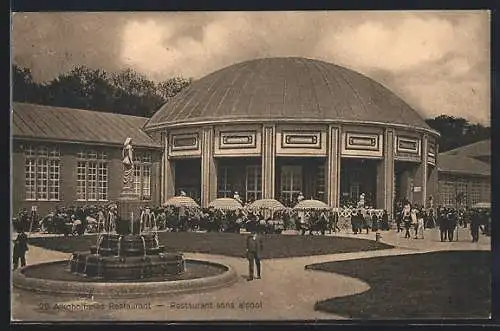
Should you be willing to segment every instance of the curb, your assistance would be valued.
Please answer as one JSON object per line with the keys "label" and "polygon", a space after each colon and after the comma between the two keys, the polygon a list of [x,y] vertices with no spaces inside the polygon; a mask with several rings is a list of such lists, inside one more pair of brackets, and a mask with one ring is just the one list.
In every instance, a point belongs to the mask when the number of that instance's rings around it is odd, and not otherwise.
{"label": "curb", "polygon": [[[72,281],[63,281],[26,277],[23,271],[31,267],[41,265],[37,264],[19,269],[13,272],[12,277],[13,286],[20,289],[34,292],[67,295],[89,296],[110,298],[119,297],[153,296],[160,295],[186,293],[194,291],[198,292],[208,290],[229,286],[238,281],[238,276],[234,268],[228,265],[206,261],[186,259],[186,262],[191,262],[205,264],[224,268],[226,270],[221,274],[208,277],[184,280],[134,283],[133,282],[109,283],[76,282]],[[41,264],[53,264],[68,263],[65,259]]]}

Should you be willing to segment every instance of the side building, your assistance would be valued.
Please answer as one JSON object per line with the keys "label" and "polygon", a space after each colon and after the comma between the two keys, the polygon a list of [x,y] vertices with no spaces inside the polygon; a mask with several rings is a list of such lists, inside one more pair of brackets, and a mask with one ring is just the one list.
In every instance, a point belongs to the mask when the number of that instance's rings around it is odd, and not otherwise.
{"label": "side building", "polygon": [[100,205],[115,201],[120,195],[122,188],[122,146],[127,137],[131,137],[135,150],[134,181],[135,191],[145,204],[157,205],[160,201],[160,184],[162,149],[161,144],[142,130],[147,118],[84,110],[46,106],[22,103],[12,103],[11,188],[12,213],[16,214],[24,208],[30,210],[34,205],[42,216],[58,206],[81,205]]}
{"label": "side building", "polygon": [[455,207],[459,207],[470,206],[479,202],[491,202],[491,140],[485,140],[464,146],[445,152],[439,154],[438,179],[439,194],[438,201],[439,205]]}

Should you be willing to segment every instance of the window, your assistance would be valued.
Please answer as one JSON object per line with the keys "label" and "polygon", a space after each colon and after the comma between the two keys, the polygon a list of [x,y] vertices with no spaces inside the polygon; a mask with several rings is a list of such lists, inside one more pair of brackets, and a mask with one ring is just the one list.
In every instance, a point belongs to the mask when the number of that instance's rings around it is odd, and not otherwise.
{"label": "window", "polygon": [[294,201],[298,194],[298,193],[302,191],[302,166],[282,166],[281,171],[281,197],[288,201]]}
{"label": "window", "polygon": [[483,202],[481,200],[482,182],[478,180],[473,180],[471,183],[471,189],[469,199],[470,197],[470,204],[474,204],[479,202]]}
{"label": "window", "polygon": [[231,186],[229,182],[230,174],[230,167],[226,166],[221,166],[218,170],[218,178],[217,176],[218,184],[218,188],[217,197],[219,198],[232,197],[232,193]]}
{"label": "window", "polygon": [[455,191],[455,186],[453,181],[443,180],[445,181],[443,181],[439,183],[439,187],[440,201],[443,206],[448,206],[455,205],[456,197]]}
{"label": "window", "polygon": [[82,201],[107,201],[108,197],[108,175],[107,154],[102,151],[89,150],[91,151],[80,151],[77,155],[78,160],[77,163],[77,183],[76,192],[77,200]]}
{"label": "window", "polygon": [[58,147],[34,146],[29,145],[24,148],[25,162],[25,188],[26,200],[37,201],[58,201],[60,198],[60,153]]}
{"label": "window", "polygon": [[151,153],[147,152],[137,152],[134,157],[134,192],[139,196],[141,200],[151,200],[151,176],[152,158]]}
{"label": "window", "polygon": [[458,179],[456,184],[456,188],[455,201],[458,205],[462,205],[467,204],[467,202],[469,198],[467,192],[467,182],[463,179]]}
{"label": "window", "polygon": [[317,193],[317,197],[316,198],[322,201],[325,201],[325,167],[324,165],[320,165],[317,169],[316,184]]}
{"label": "window", "polygon": [[359,200],[361,192],[360,193],[361,169],[357,167],[350,170],[349,179],[350,177],[350,187],[349,185],[350,191],[350,199],[357,202]]}
{"label": "window", "polygon": [[261,199],[262,195],[261,182],[261,166],[259,165],[246,166],[246,188],[245,197],[246,201],[253,201]]}

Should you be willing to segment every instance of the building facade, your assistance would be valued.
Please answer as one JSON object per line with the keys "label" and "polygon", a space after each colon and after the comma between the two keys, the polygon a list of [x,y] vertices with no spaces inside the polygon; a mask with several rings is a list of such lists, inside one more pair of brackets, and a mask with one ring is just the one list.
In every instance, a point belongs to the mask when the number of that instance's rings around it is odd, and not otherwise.
{"label": "building facade", "polygon": [[127,137],[131,137],[136,147],[134,171],[134,190],[145,204],[157,204],[161,201],[159,188],[161,163],[161,145],[141,130],[147,119],[138,117],[20,103],[13,103],[11,160],[12,164],[12,190],[11,197],[13,214],[24,208],[28,210],[35,206],[40,214],[45,214],[59,206],[82,205],[100,205],[115,201],[119,197],[122,190],[122,145]]}
{"label": "building facade", "polygon": [[470,206],[476,203],[483,202],[491,202],[491,140],[485,140],[457,148],[440,154],[438,186],[439,187],[438,204],[445,206],[456,207],[461,207]]}
{"label": "building facade", "polygon": [[122,189],[122,147],[126,138],[130,137],[135,148],[134,189],[145,205],[156,205],[183,191],[205,206],[218,197],[231,197],[236,191],[245,202],[263,198],[274,198],[292,206],[300,192],[307,198],[319,199],[336,208],[356,201],[363,192],[367,206],[388,210],[391,215],[395,201],[405,199],[423,205],[432,197],[435,205],[453,205],[461,195],[465,204],[490,201],[490,171],[485,146],[438,154],[438,134],[407,104],[383,86],[356,72],[325,62],[300,58],[272,58],[243,62],[220,70],[194,82],[155,113],[152,119],[91,111],[17,103],[13,103],[12,176],[12,212],[36,206],[41,215],[59,206],[106,204],[118,200]]}
{"label": "building facade", "polygon": [[286,203],[294,201],[300,191],[307,198],[321,199],[334,208],[352,200],[357,201],[361,193],[365,193],[367,203],[372,207],[386,209],[392,214],[394,200],[406,198],[416,203],[424,204],[427,196],[437,193],[429,182],[437,182],[437,139],[439,134],[428,126],[418,113],[386,88],[367,77],[345,68],[324,62],[300,58],[272,58],[254,60],[229,66],[196,81],[160,109],[146,124],[145,131],[160,136],[163,146],[161,199],[165,200],[182,190],[201,201],[203,206],[218,197],[230,196],[236,191],[246,201],[264,198],[276,198]]}

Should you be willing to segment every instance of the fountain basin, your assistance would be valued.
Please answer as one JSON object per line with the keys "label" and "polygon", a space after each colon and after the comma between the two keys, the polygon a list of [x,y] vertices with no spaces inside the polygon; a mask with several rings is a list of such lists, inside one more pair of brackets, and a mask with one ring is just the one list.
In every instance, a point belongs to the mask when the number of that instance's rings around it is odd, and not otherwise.
{"label": "fountain basin", "polygon": [[184,259],[186,267],[185,272],[178,274],[162,275],[146,278],[127,281],[119,280],[98,279],[71,272],[68,261],[60,261],[38,264],[24,267],[13,272],[13,286],[17,288],[30,291],[63,295],[70,295],[104,297],[130,297],[172,294],[208,290],[228,286],[237,281],[238,277],[234,269],[230,266],[212,262],[198,260]]}
{"label": "fountain basin", "polygon": [[108,280],[133,280],[168,275],[174,275],[183,273],[185,269],[185,262],[182,254],[174,253],[160,253],[156,255],[132,256],[103,256],[95,254],[82,252],[75,252],[70,260],[70,272],[84,275],[88,277],[102,278]]}

